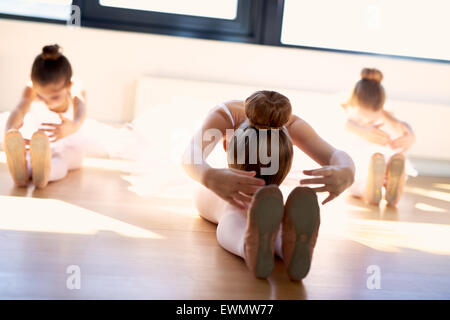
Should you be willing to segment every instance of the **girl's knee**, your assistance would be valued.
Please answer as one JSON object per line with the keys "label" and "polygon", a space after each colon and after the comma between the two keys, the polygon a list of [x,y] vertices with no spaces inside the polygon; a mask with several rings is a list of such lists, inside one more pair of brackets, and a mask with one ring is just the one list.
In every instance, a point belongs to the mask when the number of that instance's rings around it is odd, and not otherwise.
{"label": "girl's knee", "polygon": [[198,185],[195,190],[194,195],[194,204],[200,216],[213,223],[217,223],[222,216],[225,211],[226,206],[226,202],[210,190],[202,185]]}
{"label": "girl's knee", "polygon": [[246,218],[240,211],[236,210],[237,211],[232,211],[226,212],[222,215],[218,223],[217,231],[218,233],[223,230],[227,230],[227,233],[231,232],[232,233],[234,231],[239,232],[239,230],[245,230],[247,222]]}
{"label": "girl's knee", "polygon": [[222,216],[219,222],[216,230],[216,234],[217,240],[220,246],[227,250],[239,256],[244,257],[243,245],[246,227],[246,220],[243,215],[238,212],[229,212]]}
{"label": "girl's knee", "polygon": [[80,148],[68,148],[62,153],[61,157],[65,162],[67,165],[68,170],[72,170],[81,168],[82,166],[84,155],[84,151]]}
{"label": "girl's knee", "polygon": [[194,192],[194,204],[196,208],[200,215],[202,215],[206,210],[206,205],[207,207],[205,196],[205,191],[202,189],[206,189],[205,187],[201,185],[197,185]]}

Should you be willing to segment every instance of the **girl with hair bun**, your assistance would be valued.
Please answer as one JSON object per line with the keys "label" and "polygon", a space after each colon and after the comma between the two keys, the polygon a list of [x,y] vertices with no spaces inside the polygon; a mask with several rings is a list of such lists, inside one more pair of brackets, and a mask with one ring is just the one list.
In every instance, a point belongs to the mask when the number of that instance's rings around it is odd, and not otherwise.
{"label": "girl with hair bun", "polygon": [[35,58],[31,70],[31,81],[24,89],[19,104],[11,113],[7,121],[5,139],[4,143],[9,171],[16,185],[20,187],[27,187],[31,175],[33,184],[38,188],[44,188],[50,181],[54,181],[64,178],[69,170],[76,169],[81,166],[83,155],[83,146],[81,128],[86,116],[86,100],[85,93],[72,78],[72,68],[70,62],[61,52],[59,46],[56,44],[43,47],[42,52]]}
{"label": "girl with hair bun", "polygon": [[[217,240],[224,249],[243,258],[251,272],[258,278],[267,278],[273,270],[275,253],[285,261],[289,278],[295,281],[303,279],[309,272],[320,223],[319,205],[317,199],[316,192],[328,192],[329,194],[322,204],[334,199],[353,183],[354,175],[354,166],[352,160],[345,152],[335,149],[321,138],[304,120],[293,114],[291,104],[288,98],[276,91],[256,91],[244,101],[229,101],[221,104],[212,110],[205,119],[201,128],[193,138],[185,153],[183,163],[184,168],[190,176],[201,184],[195,195],[195,203],[200,215],[217,225]],[[323,185],[315,188],[303,187],[298,186],[291,191],[285,203],[279,187],[289,172],[293,159],[293,149],[294,145],[324,167],[314,170],[302,171],[314,178],[301,180],[300,184],[318,184]],[[227,156],[228,168],[211,168],[206,160],[216,144],[222,140]]]}
{"label": "girl with hair bun", "polygon": [[346,130],[351,134],[348,152],[355,161],[356,169],[355,182],[348,191],[354,196],[363,198],[369,204],[379,205],[383,195],[382,187],[385,187],[385,197],[388,206],[396,206],[401,197],[407,174],[416,175],[415,171],[405,157],[404,153],[411,147],[415,140],[413,130],[409,124],[394,117],[392,113],[385,110],[384,106],[386,98],[385,91],[381,83],[384,75],[377,69],[364,68],[361,72],[361,78],[356,84],[348,101],[342,105],[347,115]]}

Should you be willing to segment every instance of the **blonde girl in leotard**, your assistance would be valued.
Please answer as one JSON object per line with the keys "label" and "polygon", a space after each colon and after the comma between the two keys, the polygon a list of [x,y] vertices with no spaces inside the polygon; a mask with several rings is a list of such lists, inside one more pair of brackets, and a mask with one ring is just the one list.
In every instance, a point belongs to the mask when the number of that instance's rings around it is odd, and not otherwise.
{"label": "blonde girl in leotard", "polygon": [[385,188],[384,194],[388,206],[396,206],[401,198],[408,173],[414,175],[414,170],[409,162],[405,157],[405,153],[409,150],[415,140],[414,132],[408,123],[397,118],[384,108],[386,98],[385,91],[381,83],[383,78],[382,73],[376,69],[364,68],[361,72],[361,78],[356,84],[349,100],[342,105],[347,116],[345,128],[349,134],[348,139],[349,145],[347,149],[354,160],[356,165],[356,177],[355,182],[349,190],[352,195],[363,198],[368,204],[379,205],[383,195],[383,188]]}

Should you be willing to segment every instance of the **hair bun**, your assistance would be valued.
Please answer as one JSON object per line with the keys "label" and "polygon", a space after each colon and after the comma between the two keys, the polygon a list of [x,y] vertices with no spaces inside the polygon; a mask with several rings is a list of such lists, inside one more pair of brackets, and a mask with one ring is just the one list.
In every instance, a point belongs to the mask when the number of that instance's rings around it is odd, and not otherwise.
{"label": "hair bun", "polygon": [[42,55],[41,55],[44,60],[56,60],[60,58],[62,54],[61,54],[60,50],[60,46],[57,44],[53,44],[55,45],[50,45],[43,47],[42,51]]}
{"label": "hair bun", "polygon": [[281,128],[288,121],[292,111],[292,108],[289,99],[280,93],[273,91],[257,91],[245,100],[245,112],[250,124],[258,129],[272,129]]}
{"label": "hair bun", "polygon": [[364,68],[361,72],[361,78],[364,80],[369,80],[374,81],[379,83],[381,82],[383,78],[383,74],[378,69],[372,68]]}

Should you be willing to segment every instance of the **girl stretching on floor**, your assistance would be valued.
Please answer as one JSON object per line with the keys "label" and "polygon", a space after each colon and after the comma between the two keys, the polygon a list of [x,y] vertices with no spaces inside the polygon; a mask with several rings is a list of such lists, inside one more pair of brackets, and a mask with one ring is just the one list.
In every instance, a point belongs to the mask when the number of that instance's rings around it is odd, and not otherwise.
{"label": "girl stretching on floor", "polygon": [[[61,54],[58,45],[44,46],[42,53],[35,58],[31,73],[31,82],[24,90],[19,104],[11,113],[7,121],[5,139],[4,143],[9,171],[16,185],[22,187],[27,187],[30,175],[34,184],[38,188],[44,188],[49,182],[64,178],[69,170],[76,169],[81,166],[83,155],[81,127],[85,118],[86,112],[85,92],[80,89],[77,84],[72,81],[72,68],[67,58]],[[29,145],[29,154],[26,150]]]}
{"label": "girl stretching on floor", "polygon": [[[315,192],[328,192],[329,196],[324,200],[323,204],[335,198],[353,183],[354,167],[352,160],[345,152],[337,150],[320,138],[306,122],[291,113],[291,103],[285,96],[273,91],[258,91],[243,101],[231,101],[222,104],[210,112],[204,122],[201,129],[193,138],[185,154],[183,165],[188,174],[202,185],[196,194],[195,202],[201,217],[218,224],[217,238],[220,245],[225,249],[245,259],[247,265],[257,278],[267,278],[273,270],[275,253],[283,259],[287,266],[288,274],[292,280],[300,280],[306,276],[309,271],[320,222],[319,209]],[[282,195],[278,187],[290,170],[293,154],[293,145],[299,148],[324,167],[314,170],[305,170],[304,173],[316,177],[299,181],[303,184],[316,184],[323,185],[315,188],[299,187],[292,190],[284,206]],[[211,168],[205,160],[221,138],[228,155],[229,169]],[[270,157],[269,161],[263,157]]]}
{"label": "girl stretching on floor", "polygon": [[350,134],[348,151],[356,163],[356,173],[355,182],[349,190],[352,195],[363,198],[367,203],[378,205],[382,198],[382,187],[385,187],[385,197],[388,206],[396,206],[402,194],[407,172],[415,176],[414,170],[409,162],[405,160],[404,153],[411,147],[415,140],[415,136],[409,124],[396,118],[389,112],[383,109],[385,101],[385,92],[381,83],[383,76],[379,70],[364,68],[361,73],[361,79],[356,84],[349,100],[342,105],[347,115],[346,129]]}

